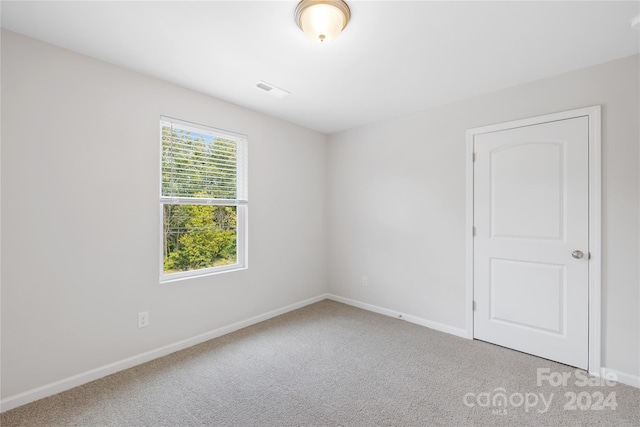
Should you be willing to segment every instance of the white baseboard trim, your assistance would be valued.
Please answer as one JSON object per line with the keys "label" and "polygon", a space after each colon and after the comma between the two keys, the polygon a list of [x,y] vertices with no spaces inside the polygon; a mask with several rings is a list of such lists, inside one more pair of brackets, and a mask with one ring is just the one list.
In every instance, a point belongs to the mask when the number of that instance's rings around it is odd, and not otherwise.
{"label": "white baseboard trim", "polygon": [[640,388],[640,376],[630,374],[613,369],[607,368],[602,368],[602,377],[607,378],[614,379],[616,382],[631,386],[636,388]]}
{"label": "white baseboard trim", "polygon": [[183,340],[121,360],[39,387],[0,400],[0,413],[67,390],[118,372],[147,362],[233,332],[305,306],[321,301],[328,298],[327,293],[311,298],[238,322]]}
{"label": "white baseboard trim", "polygon": [[373,312],[392,317],[397,318],[442,332],[448,333],[463,338],[467,338],[467,330],[460,328],[458,328],[406,314],[393,310],[373,305],[359,301],[332,294],[327,294],[328,299]]}

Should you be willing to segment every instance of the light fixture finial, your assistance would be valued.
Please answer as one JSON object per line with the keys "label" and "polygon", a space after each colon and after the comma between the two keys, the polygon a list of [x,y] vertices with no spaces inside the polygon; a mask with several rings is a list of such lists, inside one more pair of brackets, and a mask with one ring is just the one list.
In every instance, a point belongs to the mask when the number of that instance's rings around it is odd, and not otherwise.
{"label": "light fixture finial", "polygon": [[296,6],[295,16],[297,25],[302,29],[305,34],[313,40],[321,43],[325,43],[330,41],[337,37],[346,26],[350,19],[350,10],[347,4],[342,0],[303,0]]}

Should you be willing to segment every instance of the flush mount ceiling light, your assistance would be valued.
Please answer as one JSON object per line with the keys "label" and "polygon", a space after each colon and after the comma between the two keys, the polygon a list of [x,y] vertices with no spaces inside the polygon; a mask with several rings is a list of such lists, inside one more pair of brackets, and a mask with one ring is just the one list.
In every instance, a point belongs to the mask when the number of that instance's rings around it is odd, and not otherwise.
{"label": "flush mount ceiling light", "polygon": [[303,0],[296,6],[295,16],[297,24],[309,38],[317,42],[324,43],[328,42],[337,37],[346,26],[350,19],[350,10],[347,4],[341,0]]}

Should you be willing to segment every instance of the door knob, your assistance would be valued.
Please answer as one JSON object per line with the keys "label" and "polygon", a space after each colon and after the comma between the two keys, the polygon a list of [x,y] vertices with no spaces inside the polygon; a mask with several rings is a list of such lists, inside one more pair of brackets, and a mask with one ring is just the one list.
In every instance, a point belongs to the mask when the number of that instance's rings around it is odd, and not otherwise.
{"label": "door knob", "polygon": [[579,259],[583,258],[584,255],[582,251],[578,250],[576,250],[572,252],[572,257]]}

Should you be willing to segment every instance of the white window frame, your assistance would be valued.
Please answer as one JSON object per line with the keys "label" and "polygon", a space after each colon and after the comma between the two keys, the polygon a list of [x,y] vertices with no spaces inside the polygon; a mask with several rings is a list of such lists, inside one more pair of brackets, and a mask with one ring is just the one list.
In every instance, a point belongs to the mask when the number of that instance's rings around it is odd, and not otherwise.
{"label": "white window frame", "polygon": [[[185,121],[162,115],[159,122],[159,134],[158,139],[160,147],[159,164],[159,183],[158,194],[160,195],[159,212],[159,267],[160,283],[166,283],[240,270],[248,269],[248,137],[244,135],[208,126]],[[168,197],[162,195],[162,170],[163,160],[162,137],[162,122],[171,122],[183,127],[192,128],[200,132],[236,141],[237,147],[237,199],[207,199],[184,197]],[[166,274],[164,270],[164,204],[210,205],[227,206],[236,206],[236,240],[237,262],[233,264]]]}

